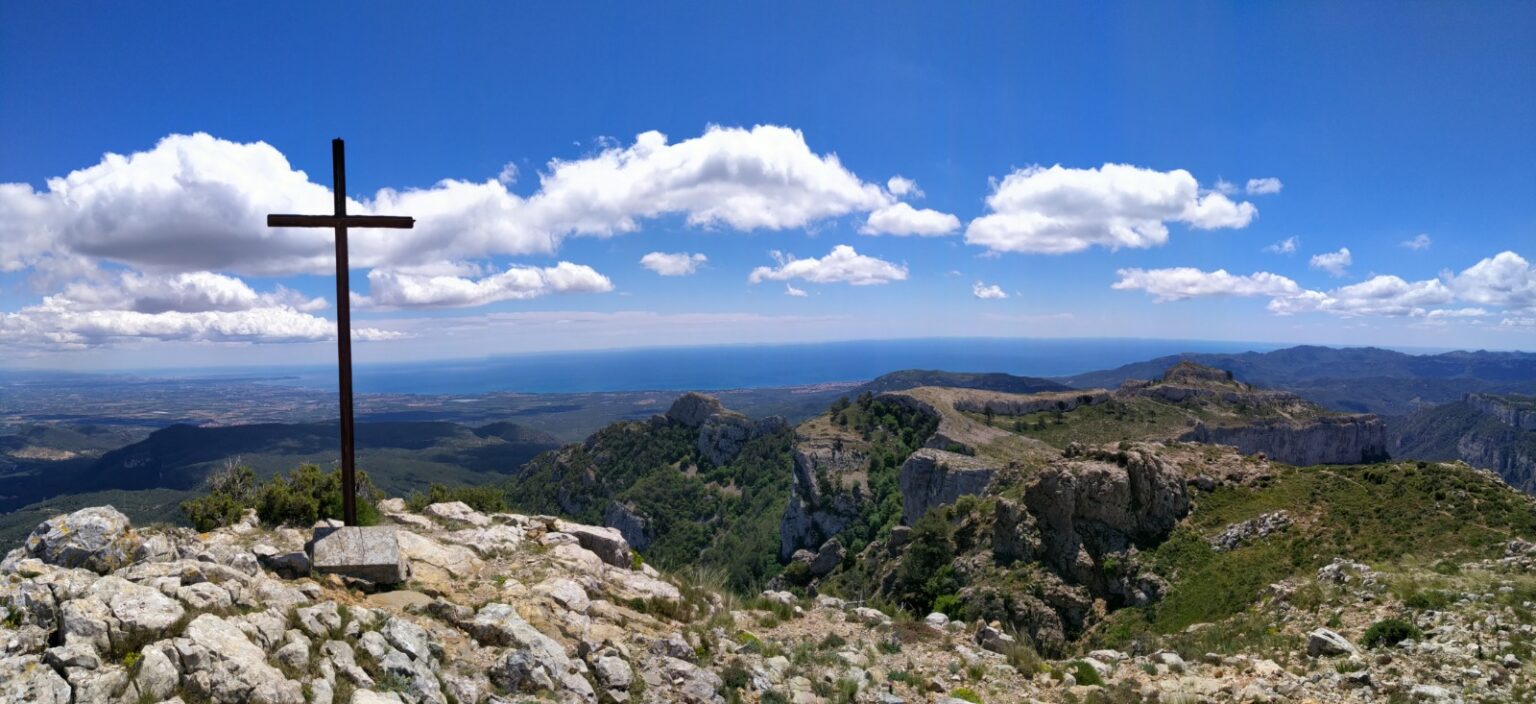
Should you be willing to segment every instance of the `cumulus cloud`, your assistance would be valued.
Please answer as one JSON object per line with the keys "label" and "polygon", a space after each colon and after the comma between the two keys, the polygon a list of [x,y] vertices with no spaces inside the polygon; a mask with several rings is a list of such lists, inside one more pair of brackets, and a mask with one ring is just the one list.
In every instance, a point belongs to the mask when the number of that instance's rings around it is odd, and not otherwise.
{"label": "cumulus cloud", "polygon": [[1250,202],[1237,203],[1220,193],[1202,193],[1193,175],[1183,170],[1163,172],[1122,164],[1106,164],[1099,168],[1082,169],[1034,166],[1014,171],[998,183],[986,202],[991,212],[970,222],[966,230],[966,241],[997,252],[1070,253],[1097,246],[1113,249],[1158,247],[1168,240],[1167,222],[1182,222],[1198,229],[1241,228],[1249,224],[1258,212]]}
{"label": "cumulus cloud", "polygon": [[1302,290],[1296,282],[1286,277],[1267,272],[1258,272],[1248,275],[1233,275],[1222,269],[1209,272],[1187,267],[1145,270],[1138,268],[1119,269],[1116,274],[1121,278],[1111,287],[1118,290],[1143,290],[1152,295],[1158,303],[1207,296],[1291,296],[1299,294]]}
{"label": "cumulus cloud", "polygon": [[1428,249],[1432,244],[1432,239],[1429,235],[1421,233],[1411,239],[1401,242],[1400,245],[1411,250],[1420,251]]}
{"label": "cumulus cloud", "polygon": [[858,254],[852,246],[838,244],[826,257],[801,259],[776,251],[771,254],[778,263],[777,267],[759,266],[749,274],[749,282],[753,284],[768,280],[785,281],[796,278],[815,283],[848,283],[854,285],[876,285],[907,279],[907,267],[876,258]]}
{"label": "cumulus cloud", "polygon": [[1281,254],[1292,254],[1296,252],[1299,244],[1299,237],[1292,236],[1263,248],[1265,252]]}
{"label": "cumulus cloud", "polygon": [[[540,175],[538,190],[525,198],[507,190],[515,169],[481,182],[447,179],[425,189],[382,189],[370,199],[348,202],[349,213],[411,215],[418,220],[414,230],[354,230],[351,240],[353,265],[367,268],[489,256],[554,253],[564,238],[575,235],[608,236],[639,229],[641,220],[679,214],[692,226],[725,226],[741,230],[800,228],[822,219],[881,209],[895,201],[881,186],[860,180],[833,155],[813,153],[799,130],[766,125],[749,129],[711,126],[700,136],[672,143],[661,132],[643,132],[627,147],[610,144],[597,154],[574,160],[552,159]],[[263,142],[242,144],[196,134],[168,136],[150,150],[129,155],[108,154],[97,165],[49,180],[46,192],[21,184],[0,184],[0,270],[23,269],[48,251],[57,250],[125,263],[144,269],[179,271],[210,270],[259,275],[324,272],[332,265],[331,231],[265,227],[266,213],[327,213],[332,208],[330,190],[294,168],[278,150]]]}
{"label": "cumulus cloud", "polygon": [[960,221],[956,216],[931,209],[916,209],[904,202],[898,202],[871,212],[865,224],[859,231],[863,234],[874,235],[885,234],[899,236],[941,236],[951,234],[959,229]]}
{"label": "cumulus cloud", "polygon": [[1249,179],[1246,184],[1246,193],[1250,195],[1265,195],[1278,193],[1283,189],[1283,184],[1280,179],[1272,177],[1264,178]]}
{"label": "cumulus cloud", "polygon": [[700,266],[707,262],[707,256],[700,253],[688,253],[684,252],[674,253],[652,252],[643,256],[640,261],[641,265],[662,276],[679,276],[690,275],[696,272]]}
{"label": "cumulus cloud", "polygon": [[[236,278],[202,272],[160,277],[126,271],[115,278],[103,276],[89,282],[77,282],[56,295],[45,296],[39,304],[0,314],[0,338],[7,346],[53,349],[74,349],[113,344],[136,339],[201,342],[302,342],[334,339],[335,322],[310,313],[328,305],[323,298],[309,299],[280,287],[268,292],[258,292]],[[362,326],[353,330],[355,338],[365,341],[395,339],[402,333]]]}
{"label": "cumulus cloud", "polygon": [[792,285],[786,283],[785,295],[792,297],[805,297],[808,295],[806,291],[795,287]]}
{"label": "cumulus cloud", "polygon": [[1005,299],[1009,296],[997,285],[988,285],[980,281],[976,281],[972,288],[974,297],[980,299]]}
{"label": "cumulus cloud", "polygon": [[[1424,318],[1430,320],[1477,319],[1496,315],[1490,308],[1500,308],[1515,314],[1505,320],[1514,320],[1536,311],[1536,271],[1526,259],[1508,250],[1484,259],[1458,273],[1446,272],[1436,279],[1410,281],[1394,275],[1376,275],[1365,281],[1325,291],[1304,289],[1287,277],[1265,271],[1238,277],[1221,270],[1208,272],[1192,268],[1144,269],[1122,269],[1113,288],[1123,290],[1144,290],[1160,302],[1212,296],[1261,296],[1271,298],[1266,307],[1275,314],[1286,315],[1321,312],[1347,317],[1375,316]],[[1460,302],[1462,307],[1447,307]]]}
{"label": "cumulus cloud", "polygon": [[890,178],[887,182],[887,190],[896,197],[904,197],[923,198],[926,194],[919,188],[914,180],[897,175]]}
{"label": "cumulus cloud", "polygon": [[1309,261],[1309,266],[1314,269],[1325,271],[1334,277],[1341,277],[1346,275],[1348,266],[1352,265],[1352,257],[1349,249],[1345,247],[1333,252],[1314,255]]}
{"label": "cumulus cloud", "polygon": [[368,273],[369,293],[366,297],[354,294],[354,302],[361,307],[382,308],[437,308],[478,306],[498,301],[536,298],[553,293],[606,292],[613,289],[611,281],[590,267],[563,261],[553,267],[512,266],[503,272],[476,280],[452,275],[428,275],[410,274],[383,269],[374,269]]}
{"label": "cumulus cloud", "polygon": [[1395,275],[1379,275],[1360,283],[1344,286],[1328,292],[1308,291],[1298,296],[1274,299],[1267,306],[1270,311],[1284,315],[1316,311],[1328,312],[1344,316],[1427,316],[1429,307],[1451,303],[1454,299],[1452,292],[1439,280],[1409,282]]}
{"label": "cumulus cloud", "polygon": [[1511,251],[1504,251],[1492,257],[1486,258],[1457,274],[1446,273],[1441,276],[1461,300],[1476,304],[1497,306],[1512,309],[1536,311],[1536,271],[1526,259]]}

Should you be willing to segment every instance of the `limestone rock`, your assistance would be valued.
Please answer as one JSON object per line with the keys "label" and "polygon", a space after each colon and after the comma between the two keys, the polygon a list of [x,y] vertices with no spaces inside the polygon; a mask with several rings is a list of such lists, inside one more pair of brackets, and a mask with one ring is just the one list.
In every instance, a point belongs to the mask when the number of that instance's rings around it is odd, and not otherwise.
{"label": "limestone rock", "polygon": [[1310,657],[1347,655],[1355,654],[1358,652],[1354,645],[1341,635],[1329,629],[1319,628],[1309,633],[1307,637],[1307,652]]}
{"label": "limestone rock", "polygon": [[559,520],[556,526],[557,531],[574,536],[583,548],[595,554],[605,563],[618,567],[629,568],[633,563],[630,547],[618,530],[611,528],[582,525]]}
{"label": "limestone rock", "polygon": [[604,525],[617,530],[630,546],[639,551],[644,552],[650,545],[653,539],[649,520],[622,503],[616,501],[610,504],[604,515]]}
{"label": "limestone rock", "polygon": [[318,532],[313,545],[312,569],[317,573],[337,574],[380,584],[397,584],[406,580],[410,573],[395,529],[391,527],[368,527],[349,526]]}
{"label": "limestone rock", "polygon": [[189,668],[202,677],[192,677],[192,688],[220,704],[302,704],[304,700],[300,683],[286,679],[281,672],[267,663],[265,653],[253,643],[231,622],[210,614],[203,614],[194,619],[187,627],[184,638],[177,639],[177,649],[184,663],[189,661],[201,667]]}
{"label": "limestone rock", "polygon": [[699,428],[709,416],[723,412],[725,409],[719,400],[711,396],[692,392],[680,396],[666,412],[666,417],[673,421],[692,428]]}
{"label": "limestone rock", "polygon": [[899,478],[903,507],[902,522],[911,526],[929,510],[936,506],[952,503],[962,495],[981,495],[997,471],[994,466],[969,456],[932,448],[922,448],[913,453],[902,465]]}
{"label": "limestone rock", "polygon": [[39,525],[28,538],[25,544],[26,553],[50,564],[66,567],[80,567],[104,574],[126,565],[133,559],[142,540],[131,530],[129,519],[110,505],[82,509],[67,515],[57,516]]}

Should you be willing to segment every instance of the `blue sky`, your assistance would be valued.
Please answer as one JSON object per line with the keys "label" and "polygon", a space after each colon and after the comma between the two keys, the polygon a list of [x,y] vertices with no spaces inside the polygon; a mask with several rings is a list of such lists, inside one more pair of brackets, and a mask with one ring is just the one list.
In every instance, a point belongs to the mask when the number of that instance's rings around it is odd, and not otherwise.
{"label": "blue sky", "polygon": [[[672,4],[439,8],[416,4],[67,4],[12,2],[0,12],[0,347],[14,364],[69,367],[308,363],[329,359],[334,292],[313,233],[272,235],[258,220],[265,208],[324,209],[331,136],[348,139],[349,193],[362,208],[418,217],[417,232],[362,235],[354,247],[360,362],[577,348],[934,336],[1146,337],[1514,349],[1536,348],[1536,41],[1536,6],[1513,3],[1218,3],[1068,7],[1006,3],[774,4],[756,8]],[[640,263],[650,253],[705,256],[693,274],[662,276]]]}

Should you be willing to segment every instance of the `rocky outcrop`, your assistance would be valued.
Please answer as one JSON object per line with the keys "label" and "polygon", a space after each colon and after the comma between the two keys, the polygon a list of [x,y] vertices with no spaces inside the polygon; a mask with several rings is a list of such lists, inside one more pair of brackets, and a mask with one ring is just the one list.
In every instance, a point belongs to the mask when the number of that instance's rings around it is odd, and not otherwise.
{"label": "rocky outcrop", "polygon": [[1179,438],[1186,441],[1235,446],[1243,454],[1263,454],[1270,459],[1298,466],[1367,463],[1387,459],[1385,425],[1374,415],[1320,416],[1309,420],[1263,419],[1239,426],[1211,426],[1200,423]]}
{"label": "rocky outcrop", "polygon": [[142,544],[142,540],[130,527],[129,518],[111,506],[86,508],[71,514],[56,517],[40,525],[28,538],[25,545],[27,554],[49,563],[67,567],[80,567],[104,574],[130,562]]}
{"label": "rocky outcrop", "polygon": [[633,549],[643,552],[649,547],[654,539],[649,520],[622,503],[614,501],[604,513],[604,525],[617,530]]}
{"label": "rocky outcrop", "polygon": [[925,447],[914,452],[902,465],[899,478],[903,506],[902,523],[912,525],[929,510],[936,506],[952,503],[962,495],[982,495],[996,472],[996,467],[970,456]]}
{"label": "rocky outcrop", "polygon": [[728,464],[737,457],[746,443],[759,436],[781,431],[789,426],[782,417],[774,416],[755,421],[740,413],[727,410],[719,400],[707,395],[691,392],[678,398],[665,415],[665,419],[699,430],[696,446],[700,457],[717,466]]}
{"label": "rocky outcrop", "polygon": [[1111,397],[1109,392],[1102,390],[1091,390],[1078,392],[1056,392],[1022,395],[977,393],[957,399],[954,404],[956,411],[982,413],[989,409],[1000,415],[1024,415],[1045,411],[1057,411],[1068,412],[1081,406],[1102,403]]}
{"label": "rocky outcrop", "polygon": [[841,532],[858,517],[862,494],[840,487],[842,474],[860,472],[867,466],[868,458],[865,454],[833,440],[819,439],[803,439],[796,444],[793,454],[794,483],[791,488],[791,495],[780,522],[780,539],[779,560],[788,560],[798,549],[816,549],[830,538]]}
{"label": "rocky outcrop", "polygon": [[1472,393],[1463,398],[1471,406],[1481,412],[1495,417],[1504,425],[1517,430],[1536,431],[1536,397],[1520,396],[1501,396],[1490,394]]}

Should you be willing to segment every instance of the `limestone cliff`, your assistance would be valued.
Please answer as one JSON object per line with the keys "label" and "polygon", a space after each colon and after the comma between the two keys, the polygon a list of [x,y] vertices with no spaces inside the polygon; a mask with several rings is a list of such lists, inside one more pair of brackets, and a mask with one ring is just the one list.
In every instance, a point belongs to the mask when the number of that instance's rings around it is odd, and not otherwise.
{"label": "limestone cliff", "polygon": [[1536,397],[1516,396],[1504,396],[1474,393],[1466,396],[1464,400],[1473,407],[1483,413],[1493,416],[1506,426],[1517,430],[1536,431]]}
{"label": "limestone cliff", "polygon": [[903,505],[902,522],[907,525],[913,524],[934,506],[952,503],[962,495],[982,495],[997,471],[994,465],[967,455],[924,447],[915,452],[903,463],[899,479]]}
{"label": "limestone cliff", "polygon": [[1237,426],[1210,426],[1202,422],[1179,438],[1185,441],[1230,445],[1245,454],[1261,453],[1272,459],[1294,465],[1348,464],[1380,461],[1387,458],[1385,425],[1375,415],[1343,415],[1339,416],[1324,416],[1307,420],[1263,419]]}

